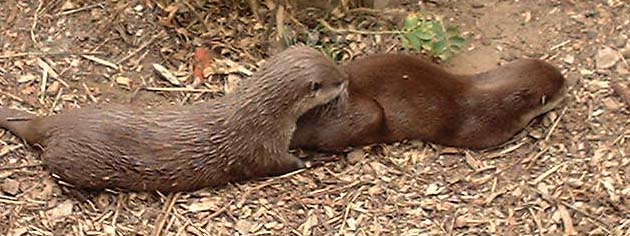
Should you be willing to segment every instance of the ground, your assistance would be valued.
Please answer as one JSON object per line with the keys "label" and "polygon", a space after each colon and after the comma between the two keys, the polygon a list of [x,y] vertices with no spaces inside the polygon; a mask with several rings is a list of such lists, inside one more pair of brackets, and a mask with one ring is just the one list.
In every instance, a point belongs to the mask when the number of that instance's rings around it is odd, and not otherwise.
{"label": "ground", "polygon": [[[0,130],[0,234],[5,235],[517,235],[630,235],[630,109],[614,85],[629,85],[630,6],[622,1],[572,1],[463,0],[459,1],[398,1],[388,13],[376,13],[386,19],[391,12],[418,11],[439,15],[466,32],[468,47],[443,65],[458,73],[477,72],[522,57],[542,58],[559,67],[571,84],[566,103],[542,117],[502,147],[481,151],[462,150],[414,141],[360,148],[318,167],[278,177],[232,184],[224,187],[167,195],[148,193],[86,192],[59,184],[45,169],[37,155],[20,140],[4,130]],[[205,16],[184,9],[193,3],[181,4],[177,17],[169,20],[166,5],[154,4],[167,1],[23,1],[9,0],[0,5],[0,105],[49,114],[90,104],[111,102],[144,104],[167,103],[189,103],[219,96],[233,81],[247,78],[247,70],[256,71],[258,62],[273,53],[268,15],[263,14],[266,24],[256,24],[248,8],[207,0]],[[198,90],[166,91],[155,89],[177,87],[155,72],[153,63],[162,65],[178,77],[183,84],[192,85],[193,56],[196,47],[209,48],[214,58],[222,59],[207,80],[196,81]],[[347,50],[357,55],[395,50],[396,39],[386,34],[342,34],[346,39]],[[370,24],[351,27],[374,31]],[[217,71],[231,69],[228,75]],[[366,11],[353,14],[376,14]],[[298,18],[307,24],[308,18]]]}

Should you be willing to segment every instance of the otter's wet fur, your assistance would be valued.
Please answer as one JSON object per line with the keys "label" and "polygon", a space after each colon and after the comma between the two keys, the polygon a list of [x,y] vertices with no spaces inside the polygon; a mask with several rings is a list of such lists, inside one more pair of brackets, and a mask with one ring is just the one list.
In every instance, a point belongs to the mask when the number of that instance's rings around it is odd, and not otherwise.
{"label": "otter's wet fur", "polygon": [[481,149],[497,147],[507,141],[526,126],[532,119],[556,107],[563,99],[566,93],[567,82],[559,70],[547,62],[536,59],[522,59],[476,74],[454,74],[433,63],[411,55],[398,53],[368,55],[345,63],[340,66],[349,74],[348,101],[341,107],[335,104],[327,104],[313,109],[300,118],[290,147],[332,152],[340,152],[348,147],[384,143],[390,143],[417,139],[442,145],[473,149]]}
{"label": "otter's wet fur", "polygon": [[109,188],[136,191],[187,191],[244,180],[286,173],[304,167],[304,162],[288,153],[289,143],[299,117],[311,108],[331,101],[345,90],[347,76],[331,61],[322,54],[308,47],[295,47],[286,50],[268,60],[252,78],[246,79],[236,91],[219,98],[193,105],[146,108],[135,105],[99,105],[66,111],[52,116],[38,117],[25,112],[6,108],[0,108],[0,125],[28,142],[42,147],[41,159],[49,171],[78,188],[93,189]]}

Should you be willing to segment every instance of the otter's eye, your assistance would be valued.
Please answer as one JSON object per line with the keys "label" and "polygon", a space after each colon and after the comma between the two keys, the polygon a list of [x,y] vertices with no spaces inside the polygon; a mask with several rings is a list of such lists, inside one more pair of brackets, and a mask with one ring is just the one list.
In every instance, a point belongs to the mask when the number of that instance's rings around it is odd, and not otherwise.
{"label": "otter's eye", "polygon": [[321,87],[321,83],[319,82],[311,81],[310,84],[310,89],[313,91],[318,91]]}

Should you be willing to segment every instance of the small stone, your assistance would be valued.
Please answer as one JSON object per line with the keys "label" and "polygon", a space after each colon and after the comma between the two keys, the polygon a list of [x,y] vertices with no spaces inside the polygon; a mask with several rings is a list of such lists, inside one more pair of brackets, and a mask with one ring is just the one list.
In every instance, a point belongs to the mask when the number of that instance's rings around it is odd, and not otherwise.
{"label": "small stone", "polygon": [[565,63],[569,64],[573,64],[575,59],[574,55],[572,54],[570,54],[566,56],[563,60]]}
{"label": "small stone", "polygon": [[580,74],[584,76],[590,76],[594,74],[594,72],[590,70],[582,68],[580,68],[579,71]]}
{"label": "small stone", "polygon": [[68,1],[64,2],[64,3],[61,8],[62,11],[70,10],[76,8],[76,4],[71,1]]}
{"label": "small stone", "polygon": [[525,23],[525,24],[530,22],[532,17],[532,15],[530,11],[526,11],[528,12],[523,13],[523,17],[524,17],[523,23]]}
{"label": "small stone", "polygon": [[139,4],[140,5],[136,5],[134,8],[134,9],[136,12],[140,12],[144,10],[144,9],[143,5]]}
{"label": "small stone", "polygon": [[617,62],[620,58],[618,52],[609,47],[605,47],[598,51],[595,57],[596,63],[597,68],[602,69],[607,69],[613,67]]}
{"label": "small stone", "polygon": [[627,39],[621,35],[616,37],[613,40],[613,45],[617,48],[623,48],[626,44]]}
{"label": "small stone", "polygon": [[538,130],[533,130],[529,133],[529,137],[530,136],[536,139],[542,139],[544,137],[544,133],[542,131]]}
{"label": "small stone", "polygon": [[485,7],[485,4],[481,1],[476,1],[471,4],[472,7],[477,9]]}
{"label": "small stone", "polygon": [[116,235],[116,230],[113,226],[105,224],[103,226],[103,231],[108,235]]}
{"label": "small stone", "polygon": [[73,59],[72,61],[71,59],[70,66],[72,67],[76,67],[80,66],[81,62],[81,61],[77,59]]}
{"label": "small stone", "polygon": [[2,187],[2,191],[8,194],[13,196],[17,194],[19,191],[19,182],[13,179],[5,179],[1,187]]}
{"label": "small stone", "polygon": [[129,78],[127,77],[121,76],[117,76],[115,79],[116,83],[120,85],[128,87],[130,86],[130,82],[131,82]]}
{"label": "small stone", "polygon": [[630,59],[630,47],[629,47],[622,49],[620,53],[621,53],[624,58],[629,59]]}
{"label": "small stone", "polygon": [[598,16],[598,12],[594,10],[588,10],[583,13],[585,17],[594,17]]}
{"label": "small stone", "polygon": [[597,38],[598,34],[598,32],[594,30],[586,30],[586,32],[585,32],[588,39],[593,39]]}

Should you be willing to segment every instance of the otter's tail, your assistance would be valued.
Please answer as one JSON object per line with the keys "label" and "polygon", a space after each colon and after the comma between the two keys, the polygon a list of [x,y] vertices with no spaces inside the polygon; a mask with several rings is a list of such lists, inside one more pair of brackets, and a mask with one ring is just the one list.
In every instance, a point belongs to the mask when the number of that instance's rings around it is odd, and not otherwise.
{"label": "otter's tail", "polygon": [[32,124],[33,124],[33,120],[37,118],[37,116],[26,112],[13,109],[5,108],[0,108],[0,128],[4,128],[10,131],[17,136],[25,140],[29,143],[33,144],[39,142],[40,136],[36,131]]}

